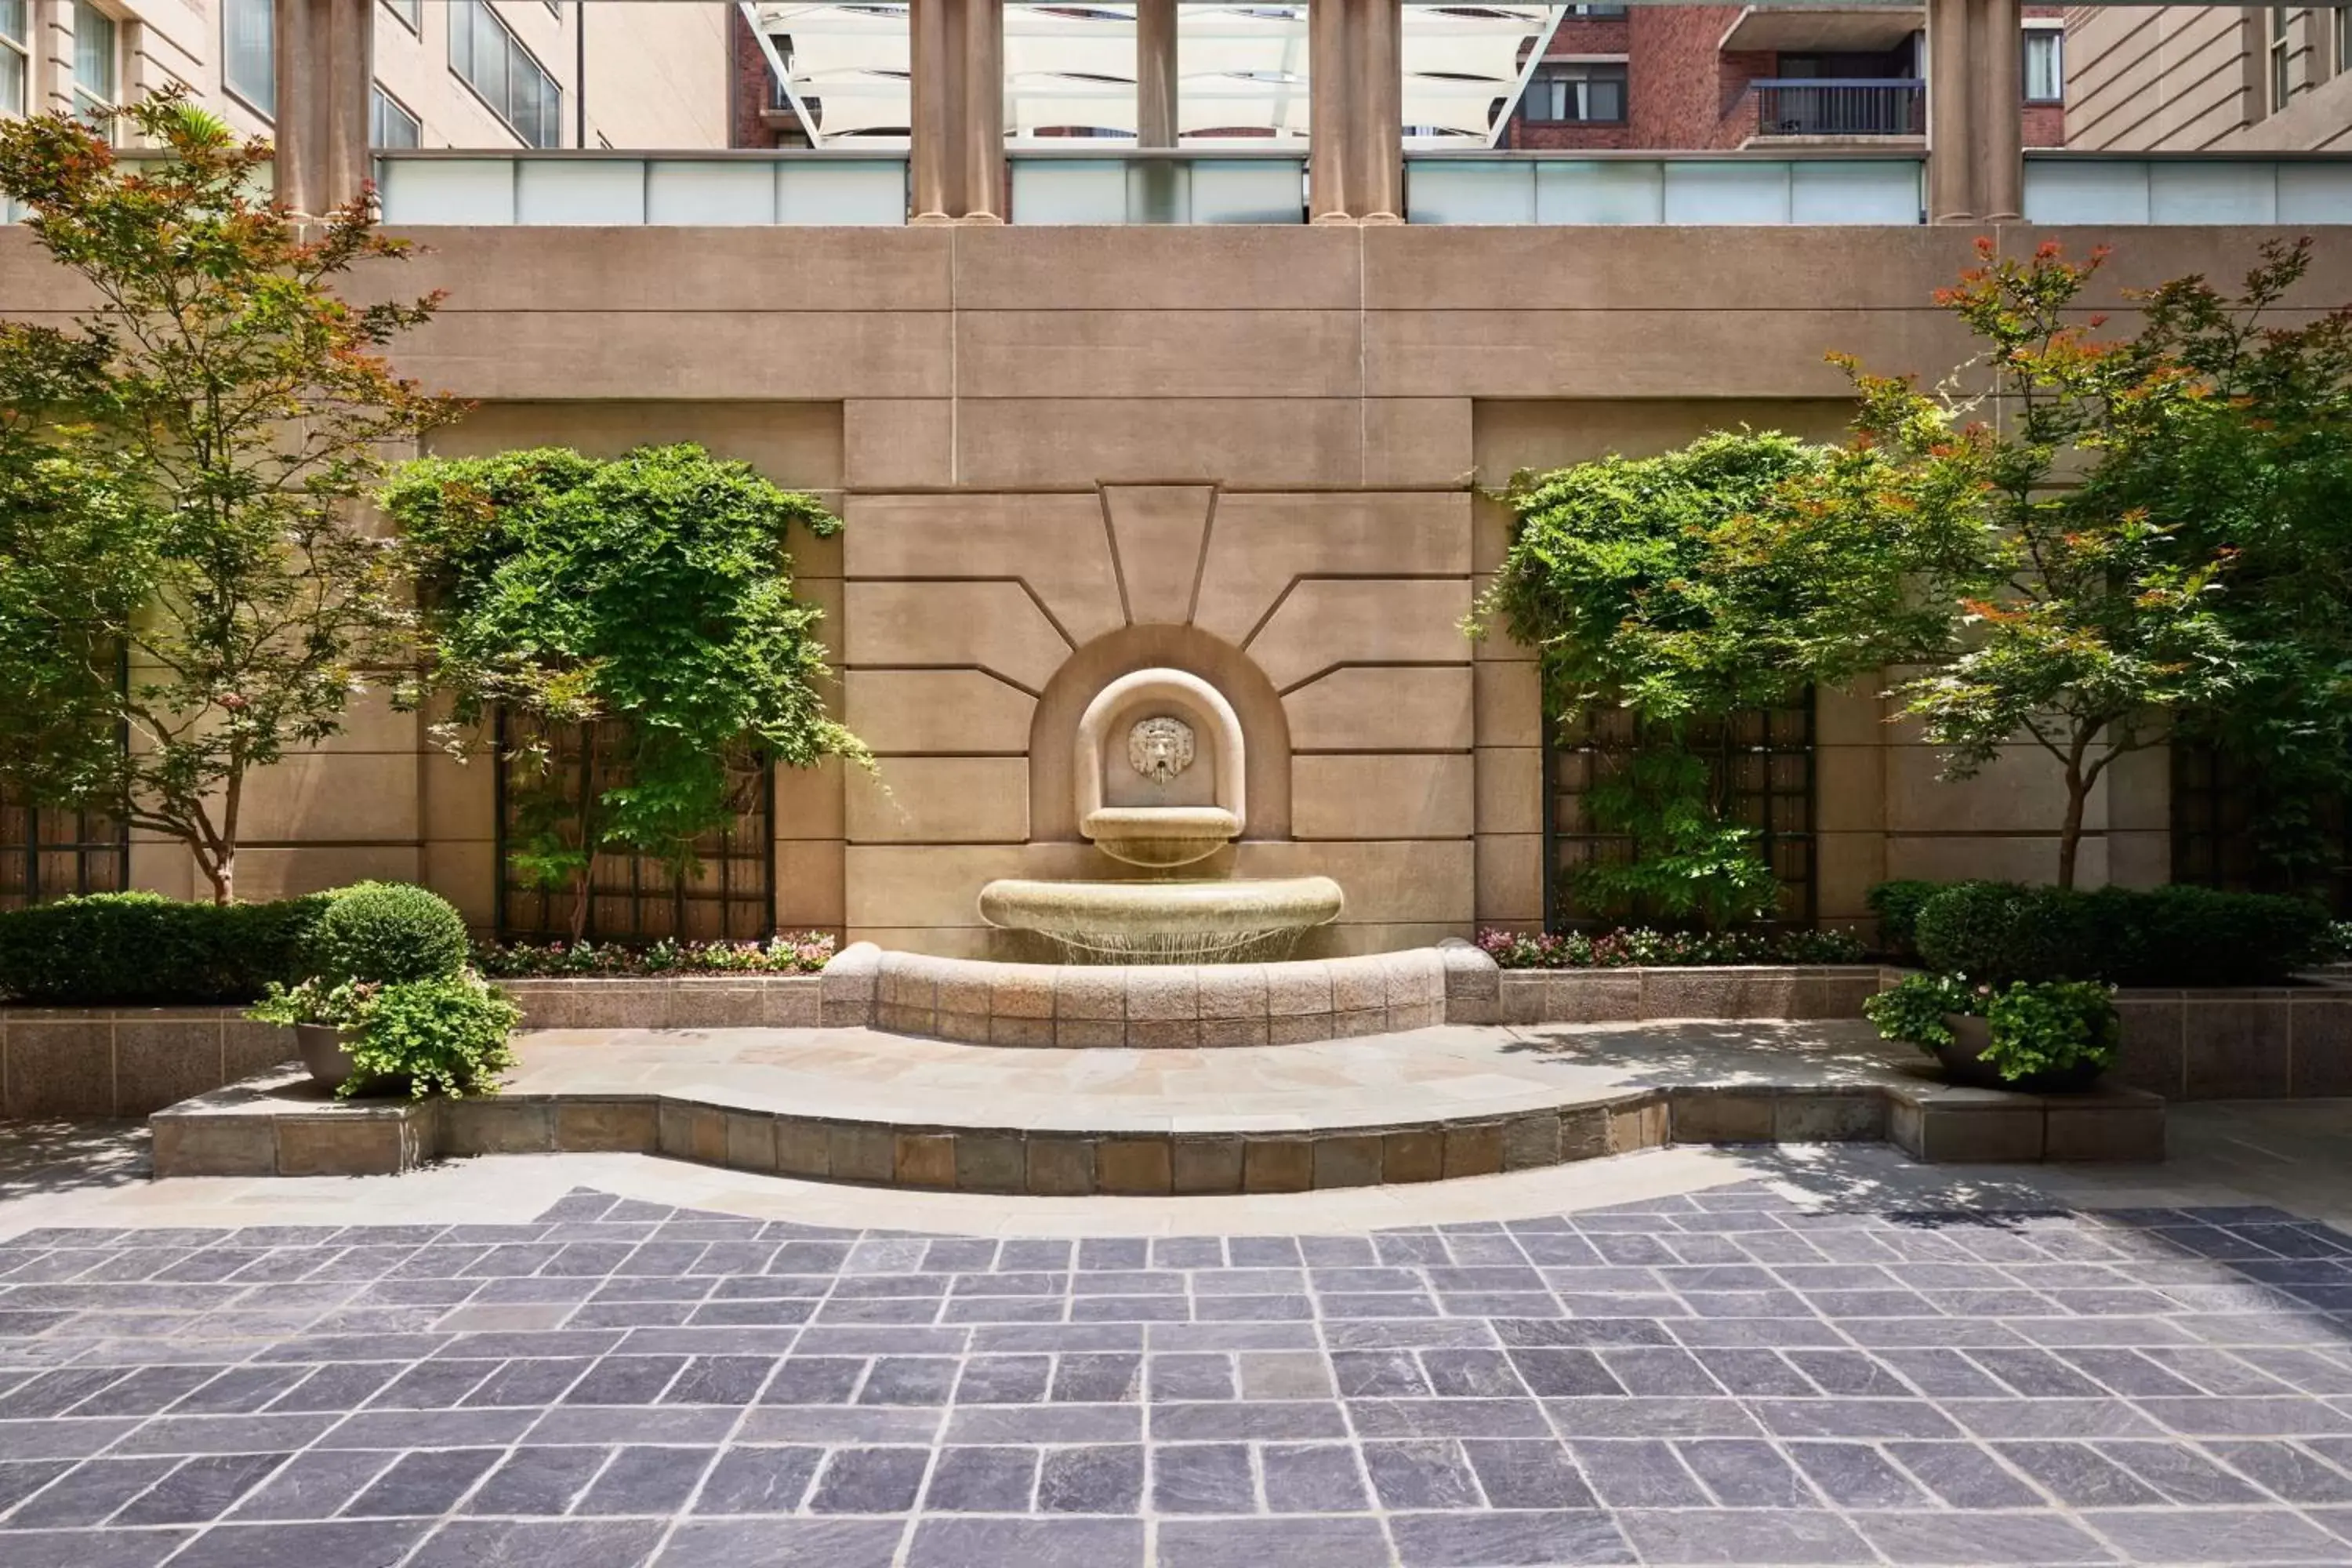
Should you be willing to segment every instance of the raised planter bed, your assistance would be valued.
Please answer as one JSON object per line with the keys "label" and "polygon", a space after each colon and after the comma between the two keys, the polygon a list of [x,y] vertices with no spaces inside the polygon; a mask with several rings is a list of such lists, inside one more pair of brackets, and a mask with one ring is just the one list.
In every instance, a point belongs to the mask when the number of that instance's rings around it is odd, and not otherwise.
{"label": "raised planter bed", "polygon": [[524,1028],[635,1028],[816,1027],[821,1022],[821,981],[817,975],[743,973],[739,974],[560,979],[505,979],[494,983],[522,1008]]}
{"label": "raised planter bed", "polygon": [[1499,971],[1497,1022],[1516,1024],[1637,1022],[1700,1018],[1815,1020],[1862,1018],[1864,1001],[1882,988],[1885,971],[1875,964],[1846,965],[1748,965]]}
{"label": "raised planter bed", "polygon": [[2133,989],[2118,992],[2116,1005],[2123,1026],[2122,1056],[2109,1076],[2122,1083],[2180,1100],[2352,1096],[2352,987],[2325,984],[2297,986],[2171,990]]}
{"label": "raised planter bed", "polygon": [[225,1006],[90,1008],[0,1007],[0,1117],[135,1118],[242,1079],[297,1056],[292,1030],[245,1020],[239,1008]]}

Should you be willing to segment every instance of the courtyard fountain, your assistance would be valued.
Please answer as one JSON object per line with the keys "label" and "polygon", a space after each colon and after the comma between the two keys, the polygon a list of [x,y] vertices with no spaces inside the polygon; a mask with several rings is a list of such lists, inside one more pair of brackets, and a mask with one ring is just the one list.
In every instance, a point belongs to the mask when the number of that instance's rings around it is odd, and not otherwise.
{"label": "courtyard fountain", "polygon": [[1257,879],[1183,877],[1175,874],[1209,859],[1241,835],[1247,818],[1244,737],[1233,706],[1213,685],[1189,672],[1165,668],[1136,671],[1109,683],[1087,706],[1078,724],[1073,757],[1080,833],[1108,858],[1149,873],[1141,878],[1069,880],[999,879],[982,889],[979,912],[994,928],[1043,937],[1071,963],[1165,964],[1265,961],[1286,959],[1303,932],[1338,919],[1345,904],[1342,890],[1329,877]]}

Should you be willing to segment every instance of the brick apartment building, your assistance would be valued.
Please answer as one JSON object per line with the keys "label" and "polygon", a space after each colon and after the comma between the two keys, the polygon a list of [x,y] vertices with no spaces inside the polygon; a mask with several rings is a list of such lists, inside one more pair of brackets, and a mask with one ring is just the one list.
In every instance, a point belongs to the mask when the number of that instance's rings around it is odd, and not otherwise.
{"label": "brick apartment building", "polygon": [[[1683,150],[1819,142],[1916,143],[1926,136],[1923,8],[1815,10],[1730,6],[1573,5],[1553,37],[1498,145],[1525,150],[1623,149]],[[2059,6],[2026,6],[2024,142],[2027,146],[2060,146],[2064,141],[2063,17]]]}

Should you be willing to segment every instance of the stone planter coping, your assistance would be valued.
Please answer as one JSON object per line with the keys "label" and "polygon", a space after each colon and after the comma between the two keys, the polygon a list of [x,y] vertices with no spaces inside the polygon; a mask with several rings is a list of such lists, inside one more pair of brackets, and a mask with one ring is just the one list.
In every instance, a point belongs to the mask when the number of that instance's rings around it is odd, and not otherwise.
{"label": "stone planter coping", "polygon": [[14,1118],[136,1118],[257,1073],[297,1054],[291,1030],[246,1020],[236,1006],[181,1006],[65,1008],[0,1006],[0,1116]]}
{"label": "stone planter coping", "polygon": [[2164,1107],[2156,1096],[2124,1089],[2082,1096],[2045,1097],[1945,1087],[1919,1060],[1844,1024],[1827,1040],[1648,1026],[1569,1030],[1537,1046],[1499,1030],[1449,1029],[1368,1040],[1180,1052],[1176,1070],[1103,1080],[1090,1061],[1063,1054],[827,1031],[790,1037],[753,1029],[705,1034],[687,1054],[661,1036],[583,1031],[526,1037],[513,1088],[495,1100],[415,1103],[335,1102],[296,1075],[281,1072],[193,1100],[152,1118],[159,1175],[383,1173],[439,1155],[576,1152],[656,1152],[763,1174],[996,1194],[1239,1194],[1428,1181],[1541,1166],[1674,1142],[1890,1141],[1927,1161],[2159,1160]]}

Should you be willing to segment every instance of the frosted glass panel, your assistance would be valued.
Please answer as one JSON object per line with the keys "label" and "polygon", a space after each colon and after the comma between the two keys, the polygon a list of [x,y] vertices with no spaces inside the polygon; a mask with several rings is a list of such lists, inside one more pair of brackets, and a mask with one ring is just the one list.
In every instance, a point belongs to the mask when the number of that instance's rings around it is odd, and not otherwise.
{"label": "frosted glass panel", "polygon": [[2266,224],[2276,220],[2275,165],[2261,163],[2152,163],[2148,165],[2150,221],[2158,224]]}
{"label": "frosted glass panel", "polygon": [[1538,223],[1571,225],[1655,225],[1664,220],[1664,177],[1662,165],[1657,162],[1560,161],[1536,164],[1536,216]]}
{"label": "frosted glass panel", "polygon": [[1664,221],[1676,225],[1771,225],[1790,222],[1790,176],[1787,163],[1665,163]]}
{"label": "frosted glass panel", "polygon": [[1305,220],[1304,160],[1201,160],[1191,163],[1191,221],[1196,224],[1302,224]]}
{"label": "frosted glass panel", "polygon": [[588,226],[641,226],[646,222],[644,163],[635,160],[519,161],[517,222],[526,225]]}
{"label": "frosted glass panel", "polygon": [[2282,163],[2277,169],[2277,221],[2283,223],[2352,224],[2352,161],[2338,163]]}
{"label": "frosted glass panel", "polygon": [[777,222],[788,225],[853,226],[897,226],[907,223],[907,164],[903,160],[783,163],[778,166]]}
{"label": "frosted glass panel", "polygon": [[1790,164],[1790,221],[1797,224],[1840,225],[1916,225],[1921,221],[1921,165],[1908,161],[1804,162]]}
{"label": "frosted glass panel", "polygon": [[436,160],[384,160],[380,165],[380,201],[384,223],[397,225],[509,225],[515,222],[516,163],[509,159]]}
{"label": "frosted glass panel", "polygon": [[2024,176],[2024,216],[2031,222],[2043,224],[2147,224],[2149,220],[2147,165],[2138,161],[2027,160]]}
{"label": "frosted glass panel", "polygon": [[647,222],[654,225],[711,226],[769,225],[776,221],[776,176],[774,165],[763,161],[725,162],[656,161],[649,163],[646,196]]}
{"label": "frosted glass panel", "polygon": [[1536,165],[1528,162],[1480,162],[1433,160],[1407,163],[1407,221],[1417,224],[1524,225],[1537,221]]}
{"label": "frosted glass panel", "polygon": [[1128,166],[1124,159],[1097,161],[1015,160],[1013,163],[1013,221],[1017,224],[1047,225],[1117,225],[1128,222]]}

